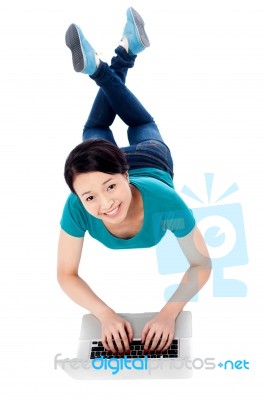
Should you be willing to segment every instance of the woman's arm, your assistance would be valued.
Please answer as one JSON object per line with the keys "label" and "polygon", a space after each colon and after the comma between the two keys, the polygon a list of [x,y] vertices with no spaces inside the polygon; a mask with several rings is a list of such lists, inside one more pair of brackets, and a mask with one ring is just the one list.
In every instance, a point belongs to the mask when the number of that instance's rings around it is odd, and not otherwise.
{"label": "woman's arm", "polygon": [[112,352],[116,352],[116,351],[111,338],[115,338],[117,346],[120,352],[124,351],[121,345],[120,336],[123,340],[127,351],[129,350],[129,345],[128,338],[132,338],[133,334],[132,329],[129,323],[121,318],[95,294],[86,282],[78,275],[78,271],[83,245],[84,239],[74,237],[61,230],[59,239],[58,248],[57,279],[61,287],[68,296],[76,303],[88,310],[100,320],[102,327],[102,340],[105,347]]}
{"label": "woman's arm", "polygon": [[57,276],[58,282],[66,294],[75,302],[93,313],[96,317],[100,319],[101,315],[109,308],[92,290],[85,281],[80,278],[78,274],[78,270],[82,251],[84,238],[77,238],[70,235],[61,230],[59,239],[58,248]]}
{"label": "woman's arm", "polygon": [[178,238],[179,244],[190,265],[189,269],[185,273],[177,289],[158,315],[145,326],[142,335],[142,340],[145,341],[145,348],[149,348],[148,347],[153,336],[154,336],[153,343],[151,349],[152,350],[156,347],[161,337],[161,342],[157,349],[159,350],[166,349],[172,343],[174,332],[175,320],[186,304],[192,297],[196,295],[209,279],[211,272],[212,266],[209,254],[203,238],[198,228],[196,226],[189,234],[182,238]]}

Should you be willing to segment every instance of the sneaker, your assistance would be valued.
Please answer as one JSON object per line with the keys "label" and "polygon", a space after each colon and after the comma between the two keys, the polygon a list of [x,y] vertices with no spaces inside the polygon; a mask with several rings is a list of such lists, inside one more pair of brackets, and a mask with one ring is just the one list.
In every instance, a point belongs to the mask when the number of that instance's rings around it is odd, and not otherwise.
{"label": "sneaker", "polygon": [[65,41],[67,46],[71,50],[72,54],[73,67],[76,72],[81,72],[90,75],[94,74],[97,68],[95,56],[96,54],[92,47],[85,38],[80,28],[76,24],[71,24],[67,30],[65,36]]}
{"label": "sneaker", "polygon": [[145,49],[145,48],[151,46],[147,35],[144,29],[144,22],[142,18],[134,8],[130,7],[127,11],[127,21],[124,30],[123,37],[127,38],[129,51],[133,54],[136,55]]}

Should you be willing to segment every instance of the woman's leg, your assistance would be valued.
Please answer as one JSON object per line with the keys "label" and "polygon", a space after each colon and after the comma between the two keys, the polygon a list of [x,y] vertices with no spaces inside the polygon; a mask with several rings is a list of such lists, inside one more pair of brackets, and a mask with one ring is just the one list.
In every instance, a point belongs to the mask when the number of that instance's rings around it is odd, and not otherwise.
{"label": "woman's leg", "polygon": [[150,167],[161,169],[169,172],[173,177],[173,162],[169,148],[164,142],[156,124],[153,118],[136,97],[114,73],[108,65],[101,61],[96,73],[90,76],[102,90],[116,114],[128,125],[128,134],[129,146],[122,148],[127,155],[128,163],[131,169]]}
{"label": "woman's leg", "polygon": [[[133,7],[127,8],[127,19],[122,38],[121,43],[127,50],[126,52],[121,46],[116,50],[117,56],[112,59],[111,68],[125,84],[127,69],[133,66],[137,54],[150,45],[149,40],[144,28],[144,21],[138,12]],[[114,120],[116,112],[105,97],[100,88],[89,117],[85,125],[83,135],[83,139],[95,137],[102,137],[115,143],[110,127]],[[76,72],[82,72],[92,76],[97,67],[97,60],[95,56],[95,51],[85,38],[80,28],[76,24],[71,24],[66,33],[66,44],[70,49],[72,53],[73,66]]]}
{"label": "woman's leg", "polygon": [[134,144],[139,142],[148,138],[152,138],[163,141],[157,127],[152,117],[136,97],[106,63],[101,61],[99,66],[94,74],[90,76],[102,90],[108,100],[110,105],[114,111],[124,122],[129,127],[128,132],[129,143]]}
{"label": "woman's leg", "polygon": [[[116,113],[112,107],[103,90],[100,88],[94,102],[90,113],[87,121],[84,127],[83,134],[83,140],[95,138],[100,138],[108,140],[115,143],[115,141],[112,133],[110,127],[115,119]],[[110,68],[120,79],[124,84],[126,79],[128,68],[133,68],[136,57],[137,56],[127,52],[122,46],[118,46],[115,50],[116,56],[112,57]]]}
{"label": "woman's leg", "polygon": [[[158,159],[162,169],[172,170],[172,161],[169,149],[165,145],[158,129],[152,117],[134,95],[125,85],[125,80],[126,74],[120,66],[115,73],[115,68],[110,68],[106,63],[98,61],[94,50],[84,37],[80,29],[76,25],[72,24],[69,28],[66,34],[66,43],[72,53],[73,65],[75,70],[89,75],[100,86],[99,97],[97,95],[95,106],[86,125],[90,137],[92,137],[92,132],[96,133],[96,137],[102,137],[115,143],[110,127],[117,113],[128,126],[128,137],[130,145],[124,150],[129,154],[140,156],[150,159],[148,165],[151,165],[150,160]],[[144,22],[138,13],[132,7],[127,10],[127,22],[122,36],[128,41],[128,56],[136,55],[150,45],[144,27]],[[167,161],[165,158],[165,152],[167,155]],[[101,113],[102,108],[105,112]],[[163,156],[162,163],[160,161]]]}

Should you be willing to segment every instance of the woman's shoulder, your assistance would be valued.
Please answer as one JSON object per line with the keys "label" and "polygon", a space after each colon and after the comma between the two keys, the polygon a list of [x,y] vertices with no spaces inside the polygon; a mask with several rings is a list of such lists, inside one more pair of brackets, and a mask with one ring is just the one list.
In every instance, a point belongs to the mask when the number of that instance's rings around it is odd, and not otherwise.
{"label": "woman's shoulder", "polygon": [[145,206],[154,211],[154,209],[171,210],[187,209],[187,205],[181,196],[176,192],[172,178],[170,174],[164,171],[158,170],[154,168],[149,168],[153,171],[145,171],[135,170],[130,179],[131,183],[137,187],[141,191],[142,195],[145,200]]}
{"label": "woman's shoulder", "polygon": [[[176,192],[171,176],[166,172],[158,170],[157,169],[158,173],[155,171],[153,175],[141,174],[139,173],[130,177],[130,183],[137,187],[137,188],[141,193],[146,207],[154,210],[154,209],[159,207],[161,209],[178,207],[180,202],[182,202],[182,200],[178,193]],[[163,181],[162,177],[166,177]],[[167,173],[169,175],[169,179],[167,176]],[[164,174],[160,174],[161,171]]]}
{"label": "woman's shoulder", "polygon": [[69,215],[74,216],[74,215],[82,217],[82,218],[87,220],[89,218],[89,214],[88,213],[85,209],[81,201],[77,195],[73,193],[70,193],[67,198],[64,205],[63,214],[65,215]]}
{"label": "woman's shoulder", "polygon": [[152,185],[158,185],[164,184],[170,187],[170,188],[174,188],[174,185],[173,180],[170,174],[166,171],[161,170],[156,168],[138,168],[140,169],[129,170],[129,174],[130,180],[132,183],[136,182],[141,183],[139,184],[144,183]]}
{"label": "woman's shoulder", "polygon": [[71,207],[79,208],[81,207],[82,209],[82,204],[78,196],[71,192],[68,196],[66,200],[66,204],[67,204]]}

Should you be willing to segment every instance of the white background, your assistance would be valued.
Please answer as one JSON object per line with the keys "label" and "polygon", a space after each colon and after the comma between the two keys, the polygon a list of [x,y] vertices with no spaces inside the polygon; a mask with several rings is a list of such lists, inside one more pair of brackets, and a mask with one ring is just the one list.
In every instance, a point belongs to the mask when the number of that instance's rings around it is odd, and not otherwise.
{"label": "white background", "polygon": [[[1,166],[1,259],[1,349],[0,358],[2,399],[63,399],[99,397],[123,399],[129,392],[141,398],[151,395],[157,399],[167,395],[188,398],[223,399],[227,397],[250,398],[264,381],[265,331],[261,321],[265,317],[263,296],[265,283],[264,233],[263,228],[265,205],[263,169],[266,100],[265,95],[265,14],[265,0],[203,0],[117,1],[48,0],[30,1],[0,0],[0,36]],[[200,293],[199,301],[185,307],[193,312],[194,357],[214,357],[217,361],[229,359],[247,359],[250,363],[250,370],[224,371],[220,369],[195,371],[193,380],[165,381],[144,381],[141,387],[129,381],[84,382],[73,380],[60,370],[53,370],[54,354],[61,353],[66,357],[74,357],[82,316],[86,311],[71,301],[62,291],[56,281],[56,252],[61,212],[68,190],[63,179],[63,165],[68,152],[80,142],[82,129],[97,89],[89,77],[73,72],[70,53],[64,43],[64,33],[71,22],[78,24],[105,61],[109,60],[123,30],[126,8],[133,5],[144,17],[152,46],[138,57],[134,70],[129,72],[128,85],[154,116],[167,143],[171,147],[175,162],[175,184],[178,192],[185,184],[206,201],[204,173],[215,173],[214,192],[216,199],[235,181],[240,189],[224,202],[240,203],[243,209],[249,260],[248,265],[231,268],[225,271],[226,277],[243,281],[249,290],[246,298],[217,298],[212,295],[212,278]],[[87,237],[80,273],[100,296],[118,312],[158,311],[164,304],[164,288],[180,281],[180,274],[159,275],[154,249],[116,252],[109,251]],[[114,128],[119,145],[126,145],[125,126],[117,121]],[[197,207],[198,203],[183,195],[190,207]]]}

